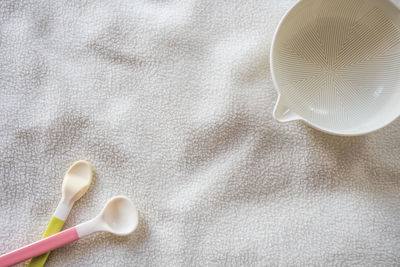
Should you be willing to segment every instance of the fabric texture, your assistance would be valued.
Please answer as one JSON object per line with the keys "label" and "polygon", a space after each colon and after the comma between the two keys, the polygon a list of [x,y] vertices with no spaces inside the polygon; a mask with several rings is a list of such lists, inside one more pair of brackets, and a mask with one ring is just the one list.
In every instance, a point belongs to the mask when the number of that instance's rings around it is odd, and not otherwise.
{"label": "fabric texture", "polygon": [[60,199],[63,174],[74,161],[85,158],[94,165],[96,176],[89,190],[73,207],[64,229],[94,217],[112,195],[126,195],[134,201],[140,211],[140,225],[135,233],[124,238],[105,233],[98,233],[54,251],[48,259],[47,266],[395,266],[400,264],[400,120],[377,132],[361,137],[338,137],[319,132],[299,122],[281,124],[272,119],[272,110],[277,97],[269,72],[269,52],[274,30],[283,15],[297,1],[293,0],[250,0],[244,1],[206,0],[97,0],[39,1],[1,0],[0,9],[0,255],[40,239]]}

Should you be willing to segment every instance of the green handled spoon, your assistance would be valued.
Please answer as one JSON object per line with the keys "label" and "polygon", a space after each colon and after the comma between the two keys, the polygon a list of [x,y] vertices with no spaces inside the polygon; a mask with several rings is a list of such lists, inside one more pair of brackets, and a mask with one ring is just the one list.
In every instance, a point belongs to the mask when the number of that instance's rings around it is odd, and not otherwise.
{"label": "green handled spoon", "polygon": [[[62,188],[62,197],[42,237],[42,239],[50,236],[60,232],[65,222],[74,203],[84,195],[88,189],[91,183],[93,176],[93,167],[89,162],[81,160],[74,163],[68,170],[64,177]],[[50,253],[48,252],[44,254],[36,257],[31,260],[28,267],[43,267]]]}

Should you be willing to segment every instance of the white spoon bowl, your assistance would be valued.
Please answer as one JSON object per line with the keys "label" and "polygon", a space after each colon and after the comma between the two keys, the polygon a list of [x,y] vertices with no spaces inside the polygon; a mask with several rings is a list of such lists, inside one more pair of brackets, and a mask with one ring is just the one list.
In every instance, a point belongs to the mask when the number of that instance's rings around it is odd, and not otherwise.
{"label": "white spoon bowl", "polygon": [[100,214],[91,220],[81,224],[76,227],[79,237],[82,237],[91,233],[98,231],[106,231],[118,235],[127,235],[133,232],[136,228],[138,224],[139,220],[138,213],[136,208],[132,201],[128,198],[119,196],[120,197],[115,197],[108,201],[108,202]]}

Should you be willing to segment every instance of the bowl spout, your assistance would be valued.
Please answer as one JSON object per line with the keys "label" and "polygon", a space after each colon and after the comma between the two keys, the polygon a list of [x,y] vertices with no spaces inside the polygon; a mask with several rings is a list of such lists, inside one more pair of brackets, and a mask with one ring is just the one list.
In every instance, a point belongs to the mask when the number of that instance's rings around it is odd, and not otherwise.
{"label": "bowl spout", "polygon": [[288,122],[297,120],[301,119],[301,117],[289,108],[283,101],[281,96],[279,96],[273,112],[273,116],[277,121],[282,122]]}

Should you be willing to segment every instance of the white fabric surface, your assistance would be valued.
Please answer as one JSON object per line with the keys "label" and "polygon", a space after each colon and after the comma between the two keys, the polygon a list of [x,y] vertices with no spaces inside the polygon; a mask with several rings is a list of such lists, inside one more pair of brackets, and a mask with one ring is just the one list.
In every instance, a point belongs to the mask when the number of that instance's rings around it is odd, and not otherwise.
{"label": "white fabric surface", "polygon": [[97,174],[89,191],[74,207],[65,226],[72,226],[97,214],[108,199],[115,195],[127,195],[135,201],[141,213],[140,226],[132,236],[116,238],[110,234],[99,233],[53,252],[46,266],[371,266],[395,266],[400,264],[400,120],[371,135],[351,138],[337,137],[318,132],[300,123],[278,124],[271,115],[277,95],[272,86],[268,61],[273,32],[281,17],[296,0],[250,0],[246,1],[200,0],[175,1],[171,0],[99,0],[37,1],[1,0],[0,8],[0,255],[39,239],[58,203],[63,174],[72,162],[79,159],[92,161]]}

